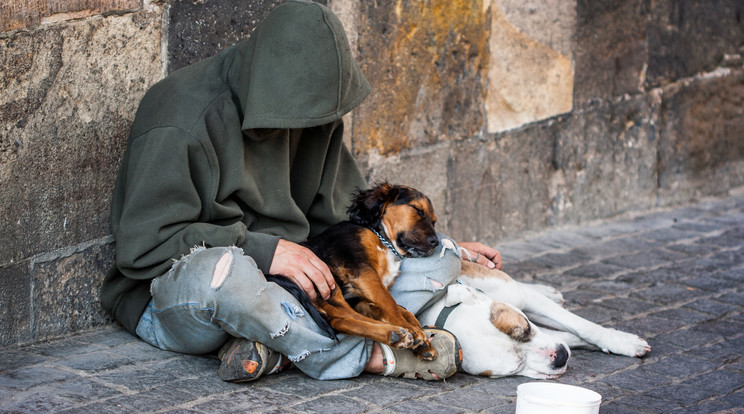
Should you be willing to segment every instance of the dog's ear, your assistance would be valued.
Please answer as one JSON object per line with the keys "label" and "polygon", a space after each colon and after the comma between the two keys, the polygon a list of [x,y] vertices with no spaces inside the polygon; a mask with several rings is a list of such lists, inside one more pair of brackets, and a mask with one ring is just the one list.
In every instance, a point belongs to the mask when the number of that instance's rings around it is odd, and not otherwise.
{"label": "dog's ear", "polygon": [[514,307],[502,302],[491,302],[490,321],[496,328],[513,339],[520,342],[527,342],[535,335],[526,317]]}
{"label": "dog's ear", "polygon": [[395,199],[396,188],[387,182],[383,182],[367,190],[358,189],[353,195],[351,204],[347,211],[350,221],[359,225],[379,230],[380,222],[386,205]]}

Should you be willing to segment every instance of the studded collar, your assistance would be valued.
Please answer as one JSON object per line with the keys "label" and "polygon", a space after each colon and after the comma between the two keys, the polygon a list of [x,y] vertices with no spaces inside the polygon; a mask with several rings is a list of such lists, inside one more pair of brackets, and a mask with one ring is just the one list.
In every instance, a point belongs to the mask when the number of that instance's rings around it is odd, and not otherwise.
{"label": "studded collar", "polygon": [[374,229],[370,228],[375,234],[379,239],[382,244],[390,250],[391,250],[394,255],[400,260],[402,261],[404,258],[397,250],[393,245],[390,240],[389,240],[380,233]]}

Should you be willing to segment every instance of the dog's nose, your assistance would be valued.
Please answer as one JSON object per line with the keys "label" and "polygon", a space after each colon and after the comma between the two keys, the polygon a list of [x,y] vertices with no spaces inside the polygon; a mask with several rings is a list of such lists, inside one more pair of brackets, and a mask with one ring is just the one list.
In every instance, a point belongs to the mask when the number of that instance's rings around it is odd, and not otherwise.
{"label": "dog's nose", "polygon": [[569,358],[569,353],[567,349],[561,344],[556,347],[555,357],[552,362],[553,367],[557,369],[565,366]]}
{"label": "dog's nose", "polygon": [[429,244],[433,247],[437,246],[439,244],[439,240],[437,236],[430,236],[428,239]]}

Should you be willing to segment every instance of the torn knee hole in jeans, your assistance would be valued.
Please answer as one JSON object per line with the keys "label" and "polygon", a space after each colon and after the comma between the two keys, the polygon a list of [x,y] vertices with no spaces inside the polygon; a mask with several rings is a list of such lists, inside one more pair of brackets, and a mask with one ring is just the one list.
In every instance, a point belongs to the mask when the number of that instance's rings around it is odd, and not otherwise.
{"label": "torn knee hole in jeans", "polygon": [[206,248],[202,246],[197,245],[190,249],[189,254],[182,255],[179,259],[172,259],[172,263],[171,267],[168,272],[169,277],[173,276],[173,275],[176,270],[176,268],[180,268],[181,270],[185,270],[188,265],[190,260],[194,254],[201,251],[206,250]]}
{"label": "torn knee hole in jeans", "polygon": [[289,327],[290,323],[288,320],[283,327],[279,330],[276,332],[270,334],[270,338],[275,338],[284,336],[289,330]]}
{"label": "torn knee hole in jeans", "polygon": [[294,303],[286,301],[282,301],[281,305],[287,315],[294,321],[297,317],[301,317],[305,316],[304,310],[301,307]]}
{"label": "torn knee hole in jeans", "polygon": [[427,277],[427,283],[428,287],[430,287],[432,291],[440,290],[444,288],[444,284],[441,282],[437,280]]}
{"label": "torn knee hole in jeans", "polygon": [[210,286],[215,289],[220,288],[230,273],[232,266],[233,260],[233,256],[231,252],[227,251],[220,257],[215,265],[213,276]]}
{"label": "torn knee hole in jeans", "polygon": [[307,350],[297,355],[295,355],[287,356],[288,359],[294,363],[302,361],[304,359],[311,354],[311,352]]}

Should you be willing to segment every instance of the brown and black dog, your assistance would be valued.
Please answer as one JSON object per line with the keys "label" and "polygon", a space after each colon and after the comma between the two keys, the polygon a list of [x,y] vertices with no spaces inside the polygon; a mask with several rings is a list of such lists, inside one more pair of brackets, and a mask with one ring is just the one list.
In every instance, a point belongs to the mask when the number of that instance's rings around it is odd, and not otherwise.
{"label": "brown and black dog", "polygon": [[[327,321],[313,317],[321,325],[329,323],[333,330],[328,330],[332,337],[334,331],[364,337],[398,348],[412,349],[421,360],[434,360],[437,356],[414,314],[396,304],[388,289],[398,275],[401,259],[405,257],[423,257],[431,255],[439,244],[435,229],[436,218],[431,202],[424,194],[410,187],[383,182],[368,190],[357,191],[348,210],[349,220],[333,225],[321,234],[302,243],[327,264],[336,281],[337,286],[327,301],[320,298],[311,304],[320,312]],[[267,279],[277,282],[301,301],[307,308],[310,302],[305,293],[287,278],[272,275]]]}

